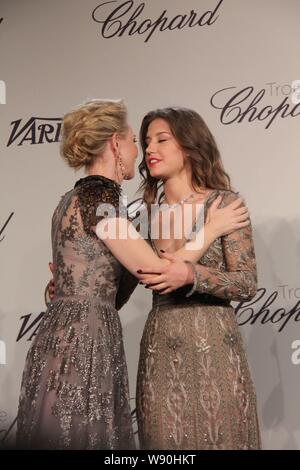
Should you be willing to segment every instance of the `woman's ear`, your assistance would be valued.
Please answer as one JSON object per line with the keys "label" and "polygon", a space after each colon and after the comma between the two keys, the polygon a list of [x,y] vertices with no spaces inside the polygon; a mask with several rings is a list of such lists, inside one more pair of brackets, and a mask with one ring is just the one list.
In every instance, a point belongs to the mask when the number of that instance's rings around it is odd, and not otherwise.
{"label": "woman's ear", "polygon": [[117,133],[114,133],[111,138],[110,140],[111,148],[115,154],[116,153],[119,151],[119,138]]}

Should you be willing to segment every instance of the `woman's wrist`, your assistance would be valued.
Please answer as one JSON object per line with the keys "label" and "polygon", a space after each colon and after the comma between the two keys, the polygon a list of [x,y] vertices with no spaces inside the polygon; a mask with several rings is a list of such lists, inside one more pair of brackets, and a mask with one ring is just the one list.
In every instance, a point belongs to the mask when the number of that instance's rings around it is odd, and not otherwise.
{"label": "woman's wrist", "polygon": [[193,263],[189,261],[185,261],[187,269],[187,273],[186,282],[187,285],[192,284],[194,283],[195,273]]}
{"label": "woman's wrist", "polygon": [[197,272],[195,264],[189,261],[185,261],[186,263],[189,267],[189,269],[191,272],[189,280],[192,282],[187,283],[192,285],[192,286],[190,290],[186,295],[186,297],[189,297],[197,290],[198,280]]}
{"label": "woman's wrist", "polygon": [[204,241],[208,246],[217,239],[220,235],[212,222],[208,222],[204,227]]}

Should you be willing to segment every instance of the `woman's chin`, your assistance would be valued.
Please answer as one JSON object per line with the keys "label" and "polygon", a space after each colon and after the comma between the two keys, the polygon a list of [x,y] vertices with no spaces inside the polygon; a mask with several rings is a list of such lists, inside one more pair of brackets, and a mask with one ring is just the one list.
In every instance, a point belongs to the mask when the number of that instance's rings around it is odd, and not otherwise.
{"label": "woman's chin", "polygon": [[153,170],[150,170],[150,176],[157,179],[164,179],[166,178],[166,174],[165,176],[162,172],[156,171],[155,169],[151,169]]}

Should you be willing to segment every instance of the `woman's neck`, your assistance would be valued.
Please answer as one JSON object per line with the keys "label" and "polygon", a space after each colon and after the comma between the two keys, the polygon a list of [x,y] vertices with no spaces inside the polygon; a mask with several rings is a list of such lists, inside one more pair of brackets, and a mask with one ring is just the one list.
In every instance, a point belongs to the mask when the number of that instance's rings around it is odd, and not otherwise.
{"label": "woman's neck", "polygon": [[87,176],[97,175],[99,176],[103,176],[112,180],[121,185],[123,180],[123,177],[117,177],[115,169],[111,164],[107,165],[103,164],[99,162],[95,162],[94,164],[87,168],[86,172]]}
{"label": "woman's neck", "polygon": [[192,186],[191,179],[186,175],[181,176],[175,176],[170,178],[164,182],[164,189],[166,203],[170,205],[175,204],[191,195],[196,193]]}

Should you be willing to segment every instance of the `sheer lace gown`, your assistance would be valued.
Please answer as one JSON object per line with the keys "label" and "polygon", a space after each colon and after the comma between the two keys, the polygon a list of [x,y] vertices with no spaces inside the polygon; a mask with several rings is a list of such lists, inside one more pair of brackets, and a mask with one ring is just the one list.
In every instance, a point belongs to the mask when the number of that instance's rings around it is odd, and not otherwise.
{"label": "sheer lace gown", "polygon": [[[141,449],[260,449],[260,436],[257,417],[256,397],[241,337],[230,300],[250,300],[256,293],[256,265],[251,230],[251,226],[231,234],[216,240],[197,265],[197,276],[194,294],[186,298],[188,290],[183,288],[164,296],[154,295],[154,304],[146,323],[142,339],[137,382],[137,414]],[[206,209],[221,192],[224,206],[237,197],[234,193],[227,191],[213,191],[206,202]]]}
{"label": "sheer lace gown", "polygon": [[68,449],[133,449],[134,445],[129,398],[127,367],[124,353],[121,324],[117,310],[127,299],[128,288],[118,292],[122,275],[125,271],[90,228],[97,223],[96,210],[101,201],[118,207],[119,203],[120,186],[105,177],[90,176],[79,181],[72,190],[63,196],[53,216],[52,225],[53,260],[55,267],[56,296],[44,315],[37,334],[27,356],[22,382],[18,416],[17,447]]}

